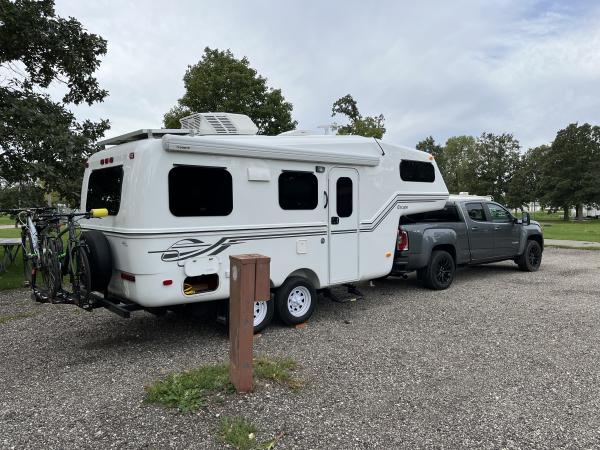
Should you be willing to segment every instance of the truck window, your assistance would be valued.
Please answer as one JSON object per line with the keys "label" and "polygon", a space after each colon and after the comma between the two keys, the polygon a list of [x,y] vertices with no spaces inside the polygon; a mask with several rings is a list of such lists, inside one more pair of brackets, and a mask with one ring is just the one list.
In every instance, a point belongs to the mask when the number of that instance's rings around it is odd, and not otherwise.
{"label": "truck window", "polygon": [[493,222],[500,223],[507,223],[512,222],[512,216],[506,209],[499,205],[491,203],[488,203],[487,206],[491,217]]}
{"label": "truck window", "polygon": [[403,181],[414,182],[427,182],[432,183],[435,179],[435,171],[432,163],[428,162],[409,160],[402,160],[400,164],[400,176]]}
{"label": "truck window", "polygon": [[467,212],[469,216],[472,220],[477,221],[483,222],[487,221],[484,209],[482,203],[466,203]]}
{"label": "truck window", "polygon": [[233,210],[232,176],[226,169],[222,168],[195,166],[176,166],[170,170],[168,176],[169,198],[169,208],[172,214],[179,217],[202,216],[228,216]]}
{"label": "truck window", "polygon": [[89,176],[86,203],[86,209],[89,210],[95,208],[104,208],[108,209],[109,215],[117,215],[120,208],[121,195],[123,176],[123,170],[122,166],[116,166],[112,167],[93,170]]}
{"label": "truck window", "polygon": [[353,184],[351,179],[347,177],[341,177],[337,179],[336,186],[336,205],[337,215],[342,218],[351,216],[353,209]]}
{"label": "truck window", "polygon": [[443,209],[439,210],[402,216],[400,223],[404,224],[431,222],[460,222],[459,214],[455,205],[451,204],[447,204]]}
{"label": "truck window", "polygon": [[315,209],[318,203],[318,181],[316,176],[310,172],[286,171],[280,174],[278,181],[279,194],[279,203],[282,209],[287,210],[311,210]]}

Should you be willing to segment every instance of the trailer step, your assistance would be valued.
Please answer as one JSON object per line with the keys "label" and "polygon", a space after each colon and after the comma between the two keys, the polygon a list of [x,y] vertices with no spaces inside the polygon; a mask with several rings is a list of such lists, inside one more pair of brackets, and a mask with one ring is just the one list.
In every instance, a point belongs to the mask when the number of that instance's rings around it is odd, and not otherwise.
{"label": "trailer step", "polygon": [[116,314],[124,318],[130,318],[132,311],[140,310],[144,308],[138,304],[121,299],[110,297],[112,298],[107,298],[92,294],[94,300],[94,308],[98,308],[103,307]]}
{"label": "trailer step", "polygon": [[355,285],[349,284],[345,284],[340,286],[335,286],[323,289],[322,291],[323,295],[327,297],[331,300],[338,303],[345,303],[352,302],[363,299],[365,297],[362,293]]}

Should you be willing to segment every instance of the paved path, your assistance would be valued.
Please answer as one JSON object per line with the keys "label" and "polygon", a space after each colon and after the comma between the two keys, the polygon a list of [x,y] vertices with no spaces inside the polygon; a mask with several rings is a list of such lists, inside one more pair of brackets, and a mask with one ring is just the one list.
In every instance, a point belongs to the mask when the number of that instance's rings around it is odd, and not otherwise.
{"label": "paved path", "polygon": [[563,240],[549,239],[545,239],[545,245],[552,246],[572,248],[577,248],[582,249],[580,248],[600,249],[600,242],[581,241],[571,240]]}

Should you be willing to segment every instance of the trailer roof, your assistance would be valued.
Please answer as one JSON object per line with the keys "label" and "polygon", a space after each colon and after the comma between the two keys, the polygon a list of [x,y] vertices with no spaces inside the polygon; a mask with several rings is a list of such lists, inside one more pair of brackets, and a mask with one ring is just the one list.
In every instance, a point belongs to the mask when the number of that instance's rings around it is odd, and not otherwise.
{"label": "trailer roof", "polygon": [[158,138],[167,134],[178,135],[189,135],[191,131],[187,129],[140,129],[135,131],[134,131],[110,138],[102,140],[97,142],[97,145],[103,148],[109,145],[118,145],[129,142],[152,138]]}

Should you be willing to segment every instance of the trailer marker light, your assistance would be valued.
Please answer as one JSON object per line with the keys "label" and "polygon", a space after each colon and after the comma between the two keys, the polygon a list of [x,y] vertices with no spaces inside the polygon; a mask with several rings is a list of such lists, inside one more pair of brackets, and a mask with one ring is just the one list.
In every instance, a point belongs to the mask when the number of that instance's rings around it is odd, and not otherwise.
{"label": "trailer marker light", "polygon": [[113,163],[114,159],[115,158],[111,157],[109,159],[109,163]]}
{"label": "trailer marker light", "polygon": [[133,282],[135,282],[135,275],[125,272],[121,272],[121,278],[128,281]]}
{"label": "trailer marker light", "polygon": [[387,257],[391,257],[392,256],[392,252],[389,251],[385,253],[386,258]]}
{"label": "trailer marker light", "polygon": [[134,152],[130,152],[132,153],[129,153],[129,159],[132,159],[133,161],[134,157]]}
{"label": "trailer marker light", "polygon": [[101,165],[104,165],[104,159],[101,159],[100,162]]}
{"label": "trailer marker light", "polygon": [[163,285],[165,286],[169,286],[173,284],[173,280],[169,279],[165,279],[167,280],[163,280]]}

